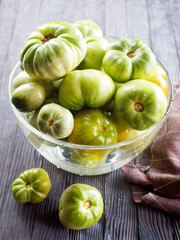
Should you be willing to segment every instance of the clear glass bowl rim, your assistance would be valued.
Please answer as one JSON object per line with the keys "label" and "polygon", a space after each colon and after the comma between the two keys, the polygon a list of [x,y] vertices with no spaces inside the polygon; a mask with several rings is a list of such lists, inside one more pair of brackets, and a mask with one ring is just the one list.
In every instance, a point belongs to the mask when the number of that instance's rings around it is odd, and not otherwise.
{"label": "clear glass bowl rim", "polygon": [[166,112],[161,120],[160,120],[155,124],[147,130],[138,136],[129,140],[124,141],[113,144],[105,145],[85,145],[75,144],[55,139],[54,138],[43,133],[39,131],[33,127],[25,120],[21,114],[15,107],[12,103],[11,100],[11,96],[12,82],[15,72],[19,67],[20,69],[20,62],[17,63],[13,69],[10,75],[8,87],[8,91],[9,101],[12,109],[15,115],[18,119],[23,125],[23,126],[36,135],[40,138],[45,140],[49,142],[60,146],[78,149],[99,149],[99,150],[116,148],[125,146],[133,143],[142,138],[144,138],[147,136],[157,128],[161,125],[161,124],[166,118],[170,110],[173,100],[173,87],[169,77],[168,73],[162,64],[157,60],[164,69],[166,72],[169,82],[170,89],[167,90],[170,91],[170,96],[169,104],[167,108]]}

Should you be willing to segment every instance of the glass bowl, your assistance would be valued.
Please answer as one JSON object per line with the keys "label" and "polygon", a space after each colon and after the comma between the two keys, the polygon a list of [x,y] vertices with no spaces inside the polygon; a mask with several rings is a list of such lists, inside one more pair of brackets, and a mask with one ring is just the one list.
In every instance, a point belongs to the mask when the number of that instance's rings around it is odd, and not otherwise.
{"label": "glass bowl", "polygon": [[[33,127],[27,122],[26,118],[26,114],[18,111],[11,102],[11,98],[13,90],[13,78],[21,71],[20,67],[20,63],[17,63],[12,72],[10,76],[8,89],[9,93],[9,99],[11,107],[16,117],[18,123],[25,135],[38,152],[50,162],[60,168],[66,171],[77,174],[82,175],[98,175],[107,173],[119,168],[123,166],[132,160],[140,154],[152,141],[162,126],[167,116],[171,106],[173,99],[173,91],[171,82],[167,73],[168,95],[167,93],[168,105],[167,110],[163,118],[158,122],[146,131],[137,137],[133,138],[132,139],[114,144],[106,145],[83,145],[73,144],[65,141],[57,140],[39,131]],[[164,68],[160,62],[157,63]]]}

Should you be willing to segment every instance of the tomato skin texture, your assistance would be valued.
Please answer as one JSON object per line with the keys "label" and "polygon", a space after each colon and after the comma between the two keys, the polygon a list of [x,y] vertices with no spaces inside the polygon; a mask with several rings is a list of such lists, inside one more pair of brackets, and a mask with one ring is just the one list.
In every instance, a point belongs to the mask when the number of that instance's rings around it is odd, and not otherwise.
{"label": "tomato skin texture", "polygon": [[[141,80],[134,80],[130,81],[122,86],[118,89],[115,96],[113,113],[117,121],[122,121],[131,128],[138,130],[145,130],[147,129],[157,122],[162,118],[166,111],[167,105],[167,100],[165,95],[161,88],[155,84],[145,80],[139,79]],[[138,111],[137,106],[139,109]]]}
{"label": "tomato skin texture", "polygon": [[115,87],[113,81],[107,74],[97,70],[89,69],[84,70],[77,70],[73,71],[66,76],[62,82],[60,86],[59,93],[59,101],[62,106],[68,109],[74,111],[78,111],[82,109],[86,106],[90,108],[97,108],[102,106],[109,102],[113,98],[115,91]]}
{"label": "tomato skin texture", "polygon": [[68,136],[69,136],[73,129],[74,125],[74,121],[72,113],[67,109],[62,107],[58,104],[53,103],[49,103],[42,107],[39,112],[37,118],[37,123],[39,130],[46,134],[48,134],[53,137],[57,139],[60,139],[65,138]]}
{"label": "tomato skin texture", "polygon": [[87,45],[87,52],[85,57],[81,63],[78,67],[78,69],[92,69],[101,70],[102,68],[102,61],[105,54],[107,48],[109,44],[107,40],[106,39],[102,37],[91,36],[85,38]]}
{"label": "tomato skin texture", "polygon": [[25,203],[34,203],[32,204],[38,203],[44,200],[50,190],[51,186],[51,182],[49,178],[49,176],[45,170],[40,168],[32,168],[32,169],[24,171],[24,172],[20,174],[18,178],[13,182],[12,187],[13,196],[17,202],[24,204]]}
{"label": "tomato skin texture", "polygon": [[47,99],[45,101],[42,105],[42,106],[35,110],[35,111],[27,113],[26,115],[28,123],[32,126],[38,130],[39,130],[37,123],[37,117],[39,113],[39,112],[42,107],[43,106],[50,103],[57,103],[58,105],[58,99],[54,97],[55,98]]}
{"label": "tomato skin texture", "polygon": [[103,212],[103,200],[101,194],[96,188],[89,185],[77,183],[72,185],[65,189],[65,190],[61,196],[59,202],[59,218],[62,224],[67,228],[75,230],[85,229],[90,227],[94,225],[101,217]]}
{"label": "tomato skin texture", "polygon": [[117,142],[117,131],[116,126],[113,121],[104,114],[101,110],[97,109],[87,109],[79,112],[74,116],[74,128],[71,134],[68,138],[69,141],[76,144],[91,145],[100,145],[113,144]]}
{"label": "tomato skin texture", "polygon": [[37,83],[33,82],[31,83],[27,83],[22,85],[15,89],[15,90],[12,95],[12,100],[11,100],[13,104],[19,111],[24,112],[30,112],[35,110],[42,105],[46,97],[46,95],[45,88],[41,85]]}
{"label": "tomato skin texture", "polygon": [[21,50],[20,57],[21,62],[25,70],[31,77],[43,80],[49,82],[60,79],[61,78],[78,66],[85,56],[86,55],[87,47],[86,43],[79,29],[74,26],[70,23],[61,21],[52,21],[44,24],[39,27],[38,30],[31,33]]}
{"label": "tomato skin texture", "polygon": [[[109,118],[99,109],[86,109],[88,110],[83,110],[78,113],[74,116],[74,128],[72,132],[68,138],[68,141],[76,144],[91,145],[101,145],[112,144],[117,143],[117,131],[115,123]],[[75,149],[72,156],[74,161],[75,162],[82,165],[93,166],[98,164],[101,159],[106,157],[107,155],[112,149],[102,150],[91,150],[79,149]]]}
{"label": "tomato skin texture", "polygon": [[51,98],[55,90],[55,88],[52,82],[48,83],[47,83],[44,81],[36,79],[31,78],[25,71],[23,71],[19,73],[13,80],[13,88],[15,89],[20,86],[24,84],[33,82],[37,83],[41,85],[45,88],[46,93],[46,97],[47,99]]}
{"label": "tomato skin texture", "polygon": [[143,131],[138,131],[129,127],[125,124],[119,121],[119,122],[117,121],[115,122],[116,124],[118,135],[118,142],[126,141],[136,137],[143,133]]}
{"label": "tomato skin texture", "polygon": [[119,39],[110,44],[110,45],[104,57],[103,62],[103,67],[107,74],[109,74],[113,79],[115,81],[119,83],[124,83],[130,80],[135,79],[149,79],[149,78],[155,70],[156,64],[157,64],[156,59],[153,53],[149,47],[148,47],[143,41],[139,40]]}
{"label": "tomato skin texture", "polygon": [[157,65],[156,70],[148,80],[149,81],[154,83],[160,87],[164,92],[167,97],[168,87],[166,80],[167,76],[165,71],[159,66],[158,67]]}
{"label": "tomato skin texture", "polygon": [[102,31],[98,25],[94,22],[91,20],[79,20],[75,22],[74,25],[75,26],[80,30],[84,38],[86,37],[93,36],[97,36],[102,37],[103,35]]}

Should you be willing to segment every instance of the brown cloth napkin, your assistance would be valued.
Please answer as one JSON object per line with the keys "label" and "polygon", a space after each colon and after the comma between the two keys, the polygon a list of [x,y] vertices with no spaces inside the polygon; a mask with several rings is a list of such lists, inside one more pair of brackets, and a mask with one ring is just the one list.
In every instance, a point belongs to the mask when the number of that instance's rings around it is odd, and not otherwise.
{"label": "brown cloth napkin", "polygon": [[140,203],[151,207],[165,211],[169,213],[180,217],[180,84],[175,89],[174,101],[169,114],[163,126],[159,132],[151,148],[151,154],[150,167],[146,170],[141,170],[134,165],[128,164],[122,168],[124,178],[126,182],[132,183],[132,190],[133,198],[136,203]]}

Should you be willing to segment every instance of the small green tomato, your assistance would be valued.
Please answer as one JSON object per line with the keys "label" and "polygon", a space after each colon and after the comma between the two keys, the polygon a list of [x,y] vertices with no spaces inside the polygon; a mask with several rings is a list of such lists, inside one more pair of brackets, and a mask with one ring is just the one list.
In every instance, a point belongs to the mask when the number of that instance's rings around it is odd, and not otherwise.
{"label": "small green tomato", "polygon": [[55,96],[54,98],[46,99],[42,106],[35,110],[36,111],[30,112],[29,111],[26,115],[28,123],[32,126],[38,130],[39,130],[37,123],[37,117],[41,108],[43,106],[50,103],[57,103],[58,105],[58,100]]}
{"label": "small green tomato", "polygon": [[24,204],[25,203],[34,203],[32,204],[38,203],[44,200],[50,190],[51,186],[51,182],[49,178],[49,176],[46,171],[40,168],[32,168],[32,169],[24,171],[24,172],[20,174],[18,178],[13,182],[12,187],[13,196],[17,202]]}
{"label": "small green tomato", "polygon": [[39,130],[46,134],[48,134],[53,137],[57,139],[60,139],[65,138],[70,135],[73,129],[74,125],[74,121],[72,113],[67,109],[60,106],[60,105],[53,103],[49,103],[51,104],[46,104],[46,105],[42,107],[38,114],[37,119],[37,123]]}
{"label": "small green tomato", "polygon": [[89,185],[77,183],[68,187],[63,193],[59,201],[59,218],[62,224],[67,228],[75,230],[85,229],[90,227],[94,225],[101,217],[103,212],[103,201],[102,197],[100,193],[96,188]]}
{"label": "small green tomato", "polygon": [[15,89],[15,90],[12,95],[12,102],[13,104],[19,111],[24,112],[30,112],[36,109],[41,106],[44,101],[46,97],[46,95],[45,88],[41,85],[37,83],[33,82],[31,83],[27,83],[22,85]]}

